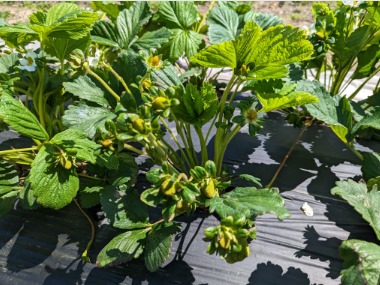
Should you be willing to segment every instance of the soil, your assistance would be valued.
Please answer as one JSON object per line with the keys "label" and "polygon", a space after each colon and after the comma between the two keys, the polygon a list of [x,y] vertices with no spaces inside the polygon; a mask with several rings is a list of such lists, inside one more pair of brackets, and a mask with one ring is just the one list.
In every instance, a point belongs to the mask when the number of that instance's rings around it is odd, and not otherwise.
{"label": "soil", "polygon": [[[283,20],[284,24],[291,24],[294,26],[310,26],[313,22],[313,17],[311,11],[311,7],[314,2],[312,1],[252,1],[251,3],[253,9],[260,12],[273,14],[278,16]],[[30,2],[26,1],[22,2],[2,1],[0,4],[0,17],[6,18],[6,19],[9,24],[24,23],[28,21],[29,15],[39,9],[47,9],[54,4],[52,1],[48,1]],[[83,7],[90,7],[90,2],[76,2]]]}

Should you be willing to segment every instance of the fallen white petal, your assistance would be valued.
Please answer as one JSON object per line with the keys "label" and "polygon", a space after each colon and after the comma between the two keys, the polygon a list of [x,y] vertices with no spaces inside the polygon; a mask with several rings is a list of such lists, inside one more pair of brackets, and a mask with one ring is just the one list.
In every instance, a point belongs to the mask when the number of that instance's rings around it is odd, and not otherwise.
{"label": "fallen white petal", "polygon": [[309,206],[307,202],[305,202],[302,206],[301,208],[302,210],[305,214],[305,215],[309,216],[313,216],[313,210],[310,205]]}

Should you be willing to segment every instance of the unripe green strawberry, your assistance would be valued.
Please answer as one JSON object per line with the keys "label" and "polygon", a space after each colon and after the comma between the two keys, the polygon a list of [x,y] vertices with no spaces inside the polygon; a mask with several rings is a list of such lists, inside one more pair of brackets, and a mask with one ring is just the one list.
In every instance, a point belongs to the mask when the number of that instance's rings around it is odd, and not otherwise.
{"label": "unripe green strawberry", "polygon": [[113,144],[111,143],[113,143],[111,139],[107,139],[103,141],[101,142],[103,143],[101,143],[103,147],[108,148]]}
{"label": "unripe green strawberry", "polygon": [[161,192],[166,196],[174,196],[176,192],[176,190],[175,183],[169,179],[166,179],[162,184],[160,188]]}
{"label": "unripe green strawberry", "polygon": [[68,157],[67,158],[65,154],[62,154],[60,157],[60,163],[64,168],[68,170],[71,169],[72,165],[72,163]]}
{"label": "unripe green strawberry", "polygon": [[210,179],[207,185],[204,189],[204,195],[208,198],[213,198],[215,195],[216,194],[215,187],[214,183],[212,179]]}
{"label": "unripe green strawberry", "polygon": [[134,129],[138,131],[140,133],[145,133],[145,123],[143,119],[139,118],[132,120],[132,125]]}
{"label": "unripe green strawberry", "polygon": [[153,100],[152,105],[153,109],[157,111],[158,110],[163,110],[167,109],[170,105],[170,103],[168,99],[164,97],[159,96]]}

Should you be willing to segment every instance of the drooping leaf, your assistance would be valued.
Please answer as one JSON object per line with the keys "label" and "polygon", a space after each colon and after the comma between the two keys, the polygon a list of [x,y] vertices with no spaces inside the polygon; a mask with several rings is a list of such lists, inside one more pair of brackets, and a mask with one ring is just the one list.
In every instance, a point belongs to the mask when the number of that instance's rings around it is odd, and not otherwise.
{"label": "drooping leaf", "polygon": [[363,154],[363,160],[361,170],[363,174],[364,179],[367,181],[370,179],[380,176],[380,155],[376,153],[372,152],[367,152]]}
{"label": "drooping leaf", "polygon": [[226,7],[219,7],[211,9],[211,10],[207,17],[207,24],[209,25],[208,30],[208,36],[211,44],[218,44],[226,41],[230,41],[235,40],[238,31],[239,23],[239,18],[237,13],[233,10]]}
{"label": "drooping leaf", "polygon": [[380,191],[376,190],[368,191],[366,184],[361,182],[356,182],[352,180],[345,181],[340,181],[336,182],[337,186],[332,189],[331,194],[338,195],[348,202],[352,206],[354,207],[356,211],[362,215],[363,219],[367,221],[371,226],[374,230],[378,239],[380,239]]}
{"label": "drooping leaf", "polygon": [[257,11],[251,10],[244,14],[244,21],[246,22],[253,21],[257,24],[264,30],[268,29],[270,27],[278,25],[283,24],[282,19],[275,15],[271,14],[263,13]]}
{"label": "drooping leaf", "polygon": [[114,264],[118,264],[132,260],[134,258],[138,258],[143,252],[143,243],[146,237],[146,229],[138,229],[136,230],[128,231],[119,235],[114,238],[102,249],[97,258],[97,262],[96,263],[98,267],[102,267]]}
{"label": "drooping leaf", "polygon": [[16,131],[25,136],[38,140],[45,141],[49,139],[48,135],[37,119],[21,102],[16,100],[10,95],[4,92],[0,97],[0,117],[2,120]]}
{"label": "drooping leaf", "polygon": [[186,30],[192,26],[196,22],[198,18],[198,13],[197,9],[192,1],[160,1],[158,12],[160,16],[161,20],[168,24],[169,28],[177,28],[182,30]]}
{"label": "drooping leaf", "polygon": [[215,212],[222,218],[229,216],[239,216],[243,215],[249,219],[254,220],[258,215],[262,215],[268,213],[275,214],[279,220],[283,220],[291,215],[289,213],[284,207],[284,200],[279,194],[278,188],[264,189],[258,189],[254,187],[239,187],[228,193],[224,194],[219,197],[214,197],[206,202],[206,206],[209,206],[210,213]]}
{"label": "drooping leaf", "polygon": [[146,205],[140,200],[140,196],[135,189],[128,189],[124,192],[118,191],[116,187],[111,186],[107,186],[101,194],[101,204],[107,218],[114,227],[127,230],[146,227],[148,222],[148,210]]}
{"label": "drooping leaf", "polygon": [[213,118],[216,113],[218,106],[218,100],[216,92],[211,84],[205,82],[199,91],[196,86],[191,84],[186,85],[186,89],[185,92],[182,88],[178,88],[178,93],[176,97],[181,103],[177,106],[173,107],[173,110],[177,117],[191,124],[198,126],[202,126]]}
{"label": "drooping leaf", "polygon": [[54,160],[54,155],[56,152],[54,146],[49,144],[41,147],[31,166],[29,177],[30,183],[39,204],[45,207],[48,207],[54,209],[60,209],[69,204],[76,195],[79,188],[79,181],[75,167],[67,170]]}
{"label": "drooping leaf", "polygon": [[108,102],[104,96],[103,90],[96,86],[94,82],[87,76],[81,76],[77,78],[72,82],[64,82],[63,85],[66,91],[71,93],[75,96],[79,97],[81,99],[91,102],[95,103],[103,107],[107,107],[109,106]]}
{"label": "drooping leaf", "polygon": [[359,130],[367,128],[380,129],[380,108],[378,108],[371,113],[367,115],[355,125],[352,131],[353,135],[356,135],[359,131]]}
{"label": "drooping leaf", "polygon": [[263,111],[267,112],[286,108],[304,105],[306,104],[318,102],[318,99],[310,93],[296,90],[297,84],[288,83],[283,86],[282,90],[275,93],[260,92],[260,90],[256,90],[256,95],[260,102],[263,106]]}
{"label": "drooping leaf", "polygon": [[96,158],[95,151],[101,147],[93,141],[87,138],[87,134],[79,130],[75,129],[68,129],[64,131],[59,133],[53,137],[49,142],[59,147],[70,154],[71,152],[75,156],[77,160],[82,161],[87,161],[92,163],[96,163]]}
{"label": "drooping leaf", "polygon": [[83,102],[81,102],[77,105],[70,105],[62,118],[62,122],[65,127],[70,128],[74,128],[82,131],[86,133],[90,137],[94,136],[97,128],[105,129],[104,126],[106,120],[111,119],[109,120],[115,119],[116,115],[108,109],[101,107],[95,107],[89,106]]}
{"label": "drooping leaf", "polygon": [[209,46],[202,50],[191,58],[190,61],[201,65],[207,67],[216,68],[220,68],[227,67],[234,68],[237,66],[235,46],[234,46],[233,42],[229,41],[218,44]]}
{"label": "drooping leaf", "polygon": [[145,263],[148,270],[152,272],[157,270],[168,257],[170,253],[170,249],[173,239],[173,235],[180,231],[180,228],[178,224],[171,222],[167,223],[161,223],[153,227],[151,231],[148,235],[146,239],[146,244],[144,253]]}
{"label": "drooping leaf", "polygon": [[343,142],[347,142],[347,137],[349,133],[350,125],[346,124],[349,122],[352,115],[349,103],[341,100],[348,100],[344,98],[340,100],[339,99],[337,96],[332,96],[328,93],[324,87],[319,84],[316,80],[311,83],[303,84],[300,88],[301,90],[308,91],[319,99],[318,103],[305,105],[308,112],[315,118],[324,122],[331,127],[334,132]]}
{"label": "drooping leaf", "polygon": [[342,284],[347,285],[360,285],[364,284],[371,285],[378,285],[380,282],[380,246],[376,244],[360,240],[351,239],[343,242],[339,248],[339,254],[344,260],[344,268],[341,272],[342,276]]}

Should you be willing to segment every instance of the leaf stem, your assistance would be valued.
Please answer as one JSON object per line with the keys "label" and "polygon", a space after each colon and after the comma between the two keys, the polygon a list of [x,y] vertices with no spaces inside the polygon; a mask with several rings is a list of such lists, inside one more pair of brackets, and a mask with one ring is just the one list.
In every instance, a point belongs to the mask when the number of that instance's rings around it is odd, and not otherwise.
{"label": "leaf stem", "polygon": [[194,128],[199,138],[201,149],[202,165],[203,167],[208,159],[208,154],[206,142],[204,137],[203,134],[201,127],[195,126],[194,127]]}
{"label": "leaf stem", "polygon": [[213,7],[215,3],[215,1],[212,1],[206,12],[207,13],[204,13],[201,20],[198,25],[196,32],[199,33],[205,20],[206,20],[206,18],[210,12]]}
{"label": "leaf stem", "polygon": [[36,150],[38,150],[38,147],[31,147],[29,148],[25,148],[15,149],[0,151],[0,156],[9,154],[10,153],[26,152]]}
{"label": "leaf stem", "polygon": [[93,71],[91,69],[89,66],[85,66],[86,69],[89,74],[98,80],[109,93],[119,102],[120,100],[120,96],[118,96],[112,88],[98,75]]}
{"label": "leaf stem", "polygon": [[104,181],[104,179],[102,178],[92,176],[81,173],[78,173],[78,177],[79,176],[90,179],[100,181]]}
{"label": "leaf stem", "polygon": [[294,149],[297,145],[301,139],[306,129],[311,125],[312,121],[305,123],[296,139],[285,156],[279,167],[275,173],[271,180],[266,186],[266,188],[271,188],[273,185],[278,176]]}
{"label": "leaf stem", "polygon": [[109,65],[105,63],[103,63],[104,67],[114,75],[117,79],[122,84],[124,88],[130,96],[134,96],[133,95],[125,81],[112,67],[112,66]]}
{"label": "leaf stem", "polygon": [[131,145],[125,143],[124,146],[125,149],[132,151],[140,155],[147,155],[147,153],[135,147],[134,147]]}
{"label": "leaf stem", "polygon": [[76,205],[83,215],[85,216],[89,223],[91,227],[91,238],[87,245],[85,250],[82,254],[82,258],[85,260],[87,259],[89,260],[88,254],[88,250],[89,250],[94,240],[95,236],[95,228],[93,223],[91,219],[85,212],[81,207],[77,200],[77,199],[74,198],[73,200]]}

